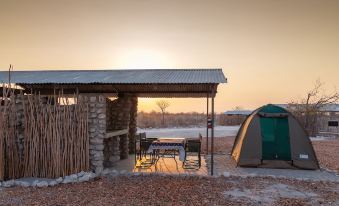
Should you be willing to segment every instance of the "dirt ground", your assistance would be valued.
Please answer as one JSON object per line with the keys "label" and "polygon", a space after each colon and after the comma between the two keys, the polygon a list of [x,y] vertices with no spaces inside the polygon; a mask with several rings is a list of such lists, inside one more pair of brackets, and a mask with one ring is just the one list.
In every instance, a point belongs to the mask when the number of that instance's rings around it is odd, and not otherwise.
{"label": "dirt ground", "polygon": [[[199,177],[161,176],[152,174],[147,176],[124,176],[101,178],[88,182],[72,184],[64,184],[53,187],[41,188],[27,188],[17,187],[0,189],[0,205],[283,205],[339,205],[339,186],[338,182],[320,181],[314,182],[291,179],[278,179],[270,177],[250,177],[246,178],[236,177]],[[338,170],[339,157],[338,153],[339,149],[339,139],[334,140],[320,141],[313,141],[315,150],[321,166],[333,170]],[[235,138],[231,137],[229,138],[215,138],[215,152],[221,154],[228,154],[231,150]],[[204,138],[202,147],[206,150],[206,142]]]}
{"label": "dirt ground", "polygon": [[306,205],[339,205],[339,183],[323,182],[314,183],[302,181],[256,177],[246,178],[234,177],[230,178],[218,177],[220,178],[204,177],[182,177],[150,175],[146,176],[130,177],[124,176],[101,178],[90,182],[82,183],[60,185],[55,187],[39,188],[23,188],[17,187],[0,190],[0,205],[240,205]]}
{"label": "dirt ground", "polygon": [[339,138],[338,138],[334,140],[318,141],[312,141],[317,157],[321,167],[336,171],[339,175]]}
{"label": "dirt ground", "polygon": [[[339,138],[335,138],[337,139],[330,140],[312,141],[313,146],[317,156],[321,168],[325,168],[330,170],[335,171],[339,174]],[[216,137],[214,141],[214,145],[215,145],[214,149],[215,153],[224,154],[228,154],[231,152],[234,141],[234,137]],[[206,153],[206,138],[203,138],[202,147],[204,153]],[[211,141],[210,138],[209,141]]]}

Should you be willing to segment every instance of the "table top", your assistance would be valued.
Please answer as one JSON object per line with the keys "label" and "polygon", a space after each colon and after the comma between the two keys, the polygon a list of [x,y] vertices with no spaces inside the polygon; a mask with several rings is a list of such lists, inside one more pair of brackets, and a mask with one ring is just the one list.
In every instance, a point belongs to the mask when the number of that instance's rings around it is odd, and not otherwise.
{"label": "table top", "polygon": [[183,144],[185,142],[185,138],[158,138],[158,140],[155,140],[154,143],[168,143]]}

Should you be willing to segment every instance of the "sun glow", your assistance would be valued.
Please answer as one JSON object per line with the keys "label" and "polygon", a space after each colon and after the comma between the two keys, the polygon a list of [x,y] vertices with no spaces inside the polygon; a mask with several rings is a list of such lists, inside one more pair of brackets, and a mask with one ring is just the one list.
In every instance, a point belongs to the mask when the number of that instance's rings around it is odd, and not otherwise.
{"label": "sun glow", "polygon": [[157,107],[156,109],[155,99],[151,98],[139,98],[138,101],[138,111],[142,111],[149,112],[153,110],[156,111],[159,109]]}
{"label": "sun glow", "polygon": [[171,62],[167,57],[160,52],[159,51],[155,51],[148,49],[129,49],[123,51],[119,54],[120,58],[116,58],[116,59],[121,62],[118,63],[124,68],[135,69],[145,69],[160,68],[169,67],[168,63]]}

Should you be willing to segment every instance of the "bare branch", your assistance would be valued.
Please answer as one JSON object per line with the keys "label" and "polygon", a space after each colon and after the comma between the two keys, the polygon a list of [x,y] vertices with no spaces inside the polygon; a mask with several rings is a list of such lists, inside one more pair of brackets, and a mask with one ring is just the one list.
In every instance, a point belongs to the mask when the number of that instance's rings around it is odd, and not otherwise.
{"label": "bare branch", "polygon": [[335,89],[332,93],[327,93],[323,88],[324,84],[318,79],[315,83],[312,89],[306,93],[306,97],[304,99],[291,101],[289,105],[290,110],[299,118],[304,125],[306,129],[312,133],[315,131],[316,125],[315,120],[317,117],[318,113],[328,105],[338,103],[339,99],[339,92]]}
{"label": "bare branch", "polygon": [[170,106],[170,102],[165,100],[160,100],[156,102],[157,107],[158,106],[162,113],[164,113],[169,106]]}
{"label": "bare branch", "polygon": [[165,100],[160,100],[156,102],[156,104],[160,109],[162,113],[162,123],[164,126],[165,122],[165,115],[166,107],[167,109],[170,105],[170,102]]}

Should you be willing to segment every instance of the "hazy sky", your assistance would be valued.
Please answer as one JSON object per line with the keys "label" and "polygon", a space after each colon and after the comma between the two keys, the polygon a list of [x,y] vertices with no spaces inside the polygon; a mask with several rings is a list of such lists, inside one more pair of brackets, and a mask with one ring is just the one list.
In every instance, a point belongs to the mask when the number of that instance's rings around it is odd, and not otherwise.
{"label": "hazy sky", "polygon": [[[102,0],[92,1],[60,1],[0,0],[0,69],[7,69],[11,62],[17,70],[28,69],[110,69],[145,68],[222,68],[230,83],[219,86],[219,92],[216,99],[216,110],[220,112],[238,106],[252,109],[267,103],[284,103],[301,96],[319,78],[325,83],[328,90],[339,87],[339,0],[274,0],[268,1],[250,0],[246,1],[240,0],[229,1],[223,0],[136,0],[106,1]],[[205,99],[173,99],[169,111],[176,112],[205,111]],[[155,108],[154,99],[140,100],[139,110],[150,110]]]}

